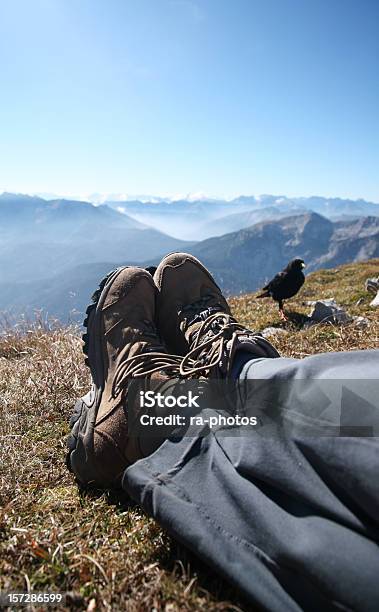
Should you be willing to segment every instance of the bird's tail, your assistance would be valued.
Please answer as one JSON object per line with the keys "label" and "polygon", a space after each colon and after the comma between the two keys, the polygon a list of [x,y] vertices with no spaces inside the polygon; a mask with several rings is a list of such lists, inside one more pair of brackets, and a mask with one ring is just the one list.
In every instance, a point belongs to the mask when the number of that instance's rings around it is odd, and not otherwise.
{"label": "bird's tail", "polygon": [[267,291],[264,292],[256,296],[256,299],[264,298],[265,297],[269,297],[269,292]]}

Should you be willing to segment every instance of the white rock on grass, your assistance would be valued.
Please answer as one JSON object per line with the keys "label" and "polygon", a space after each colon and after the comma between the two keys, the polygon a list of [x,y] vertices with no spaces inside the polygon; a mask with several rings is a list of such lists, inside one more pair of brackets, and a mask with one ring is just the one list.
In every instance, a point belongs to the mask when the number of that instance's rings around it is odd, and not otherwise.
{"label": "white rock on grass", "polygon": [[379,292],[379,277],[377,278],[368,278],[365,283],[365,287],[366,291],[373,293],[375,293]]}
{"label": "white rock on grass", "polygon": [[333,297],[332,299],[317,300],[314,305],[313,309],[310,313],[309,320],[306,325],[317,323],[324,323],[343,324],[351,322],[354,319],[348,314],[344,308],[337,304]]}
{"label": "white rock on grass", "polygon": [[379,305],[379,289],[378,292],[375,298],[370,302],[370,306],[374,307],[378,307]]}
{"label": "white rock on grass", "polygon": [[261,331],[262,336],[266,338],[272,336],[270,337],[275,336],[284,335],[288,334],[288,331],[282,328],[272,327],[268,327]]}
{"label": "white rock on grass", "polygon": [[314,301],[314,307],[309,316],[307,321],[303,324],[303,329],[306,329],[320,323],[343,324],[354,323],[354,325],[360,328],[364,328],[370,324],[370,322],[366,317],[360,316],[352,316],[332,298],[330,299],[320,300]]}
{"label": "white rock on grass", "polygon": [[365,317],[361,316],[358,316],[354,317],[354,325],[360,328],[362,328],[367,327],[370,323],[370,321]]}

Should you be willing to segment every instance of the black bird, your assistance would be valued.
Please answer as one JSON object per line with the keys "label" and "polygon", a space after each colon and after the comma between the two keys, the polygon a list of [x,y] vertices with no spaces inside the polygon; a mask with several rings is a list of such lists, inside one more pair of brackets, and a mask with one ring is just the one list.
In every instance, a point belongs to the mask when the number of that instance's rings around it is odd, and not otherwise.
{"label": "black bird", "polygon": [[279,312],[282,319],[286,320],[286,317],[283,311],[283,301],[296,295],[304,283],[305,279],[302,269],[306,266],[302,259],[296,258],[289,262],[289,264],[270,281],[267,285],[263,287],[263,292],[256,297],[259,298],[270,297],[279,303]]}

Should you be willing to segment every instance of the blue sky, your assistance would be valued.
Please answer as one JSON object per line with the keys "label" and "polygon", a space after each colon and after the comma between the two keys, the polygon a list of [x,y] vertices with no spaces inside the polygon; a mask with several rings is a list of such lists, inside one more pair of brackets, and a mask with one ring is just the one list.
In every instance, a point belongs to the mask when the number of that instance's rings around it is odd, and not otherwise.
{"label": "blue sky", "polygon": [[379,200],[379,1],[373,0],[0,0],[0,190],[69,194],[110,193],[171,195],[202,192],[212,196],[269,193],[293,196],[314,194]]}

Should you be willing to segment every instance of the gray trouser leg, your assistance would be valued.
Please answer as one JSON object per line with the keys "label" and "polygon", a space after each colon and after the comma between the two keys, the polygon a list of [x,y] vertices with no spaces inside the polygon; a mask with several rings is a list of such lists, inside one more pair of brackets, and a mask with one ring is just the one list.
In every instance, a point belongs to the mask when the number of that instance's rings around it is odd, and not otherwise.
{"label": "gray trouser leg", "polygon": [[261,435],[270,435],[270,427],[280,427],[290,436],[335,436],[368,437],[379,436],[379,351],[365,351],[330,353],[311,356],[301,360],[288,358],[272,359],[259,359],[246,362],[240,374],[239,383],[241,402],[240,411],[247,413],[260,413],[263,421],[268,423],[268,427],[261,430]]}
{"label": "gray trouser leg", "polygon": [[[379,438],[359,435],[354,437],[323,435],[298,435],[303,430],[298,426],[302,405],[306,413],[306,425],[312,425],[312,414],[307,411],[310,404],[316,409],[321,401],[326,406],[317,412],[314,424],[316,429],[346,409],[351,418],[355,407],[372,415],[372,398],[376,398],[374,409],[378,410],[379,350],[322,355],[299,360],[281,358],[250,361],[244,365],[240,378],[242,385],[249,387],[249,381],[259,381],[258,400],[269,409],[282,411],[285,416],[284,435],[263,435],[254,427],[244,436],[226,435],[225,430],[214,432],[203,438],[184,437],[180,440],[168,440],[151,456],[136,463],[124,472],[123,487],[174,536],[241,589],[250,602],[262,609],[281,612],[285,610],[336,611],[347,610],[377,612],[379,604]],[[327,392],[328,406],[319,381],[338,381],[344,378],[346,393]],[[356,380],[365,380],[366,396],[356,395]],[[279,381],[286,389],[283,395]]]}

